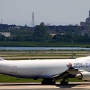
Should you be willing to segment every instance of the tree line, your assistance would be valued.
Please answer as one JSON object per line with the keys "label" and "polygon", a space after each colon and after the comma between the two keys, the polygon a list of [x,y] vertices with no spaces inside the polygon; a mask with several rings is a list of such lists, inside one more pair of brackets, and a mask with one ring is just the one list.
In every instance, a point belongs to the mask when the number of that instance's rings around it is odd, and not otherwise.
{"label": "tree line", "polygon": [[82,35],[80,30],[77,30],[73,28],[67,29],[67,30],[63,32],[63,30],[61,29],[57,29],[56,34],[57,35],[51,36],[50,34],[47,30],[46,26],[42,25],[38,25],[34,27],[34,30],[23,30],[25,29],[19,30],[9,30],[10,34],[11,32],[11,37],[6,37],[2,35],[0,35],[0,41],[23,41],[38,42],[90,42],[90,32],[86,33]]}

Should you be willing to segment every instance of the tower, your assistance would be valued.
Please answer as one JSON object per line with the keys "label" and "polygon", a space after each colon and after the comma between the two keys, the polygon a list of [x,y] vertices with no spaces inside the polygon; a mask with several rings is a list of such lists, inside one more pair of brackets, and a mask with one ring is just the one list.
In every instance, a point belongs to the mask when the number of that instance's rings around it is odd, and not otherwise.
{"label": "tower", "polygon": [[90,26],[90,9],[89,11],[89,16],[88,21]]}
{"label": "tower", "polygon": [[1,19],[1,31],[3,31],[3,19]]}
{"label": "tower", "polygon": [[90,17],[90,9],[89,11],[89,19]]}
{"label": "tower", "polygon": [[32,19],[31,26],[34,27],[35,26],[34,15],[34,11],[32,14]]}
{"label": "tower", "polygon": [[3,19],[1,19],[1,24],[3,24]]}

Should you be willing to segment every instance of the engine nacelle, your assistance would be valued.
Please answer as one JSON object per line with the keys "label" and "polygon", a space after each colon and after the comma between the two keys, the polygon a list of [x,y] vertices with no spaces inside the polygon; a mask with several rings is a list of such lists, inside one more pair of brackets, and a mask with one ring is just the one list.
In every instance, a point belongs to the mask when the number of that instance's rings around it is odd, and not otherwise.
{"label": "engine nacelle", "polygon": [[89,81],[90,79],[90,72],[88,72],[84,71],[86,72],[81,72],[81,73],[76,75],[76,78]]}

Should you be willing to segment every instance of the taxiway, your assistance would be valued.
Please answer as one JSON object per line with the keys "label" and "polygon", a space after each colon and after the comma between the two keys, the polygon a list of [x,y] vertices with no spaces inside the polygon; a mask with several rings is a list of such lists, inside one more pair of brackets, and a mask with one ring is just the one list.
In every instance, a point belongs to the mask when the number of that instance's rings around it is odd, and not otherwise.
{"label": "taxiway", "polygon": [[59,89],[64,90],[76,90],[80,89],[78,90],[82,89],[85,90],[90,89],[90,82],[70,82],[69,85],[59,85],[59,83],[56,83],[56,85],[42,85],[39,83],[0,83],[0,90],[4,90],[2,89],[6,90],[10,89],[8,90],[16,90],[14,89],[19,90],[47,90],[45,89],[50,90],[61,90]]}

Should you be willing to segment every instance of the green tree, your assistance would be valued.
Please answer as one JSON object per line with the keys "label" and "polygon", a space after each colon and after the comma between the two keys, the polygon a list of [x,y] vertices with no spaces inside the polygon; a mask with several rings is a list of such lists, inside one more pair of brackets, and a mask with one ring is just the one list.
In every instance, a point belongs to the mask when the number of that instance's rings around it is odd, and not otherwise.
{"label": "green tree", "polygon": [[78,29],[73,28],[69,28],[66,30],[66,34],[73,34],[77,35],[81,34],[81,31]]}
{"label": "green tree", "polygon": [[59,33],[63,33],[63,30],[60,28],[59,27],[56,31],[56,33],[61,34]]}
{"label": "green tree", "polygon": [[5,41],[5,36],[0,34],[0,41]]}
{"label": "green tree", "polygon": [[46,28],[44,25],[37,25],[34,30],[33,39],[33,41],[40,41],[40,42],[44,41],[48,41],[50,39],[50,35],[51,34],[47,33]]}

